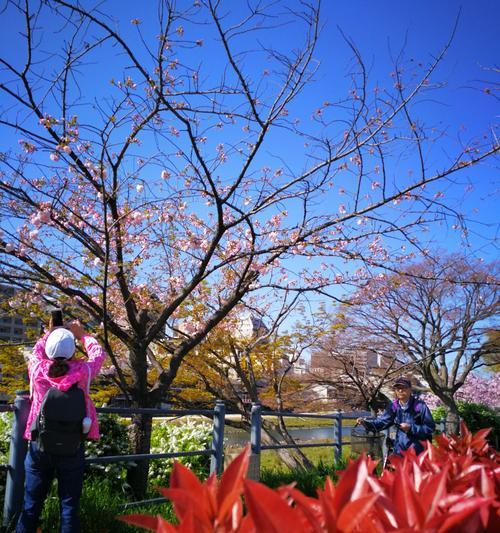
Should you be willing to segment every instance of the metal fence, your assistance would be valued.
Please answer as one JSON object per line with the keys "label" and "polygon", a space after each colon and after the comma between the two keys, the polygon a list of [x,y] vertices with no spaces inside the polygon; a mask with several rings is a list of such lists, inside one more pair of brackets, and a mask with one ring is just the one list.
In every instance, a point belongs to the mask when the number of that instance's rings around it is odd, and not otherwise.
{"label": "metal fence", "polygon": [[[290,448],[333,447],[333,458],[336,463],[341,459],[343,446],[352,444],[350,440],[343,440],[343,421],[353,419],[370,414],[366,412],[345,413],[341,411],[331,414],[314,414],[263,410],[260,404],[254,403],[251,409],[250,419],[251,423],[250,436],[251,453],[248,478],[259,480],[261,454],[262,450],[273,450]],[[101,464],[138,461],[148,459],[158,459],[197,456],[211,456],[210,472],[220,474],[223,468],[224,450],[225,406],[223,402],[217,400],[214,409],[185,410],[117,408],[109,407],[96,409],[100,413],[110,413],[125,417],[129,417],[135,414],[146,414],[155,417],[201,416],[213,418],[212,442],[209,449],[185,452],[146,454],[135,454],[86,458],[86,464]],[[3,521],[4,529],[14,522],[22,506],[24,487],[24,461],[27,450],[27,442],[23,436],[27,421],[30,403],[27,393],[19,390],[12,405],[0,405],[0,411],[13,411],[13,420],[9,453],[9,461],[7,465],[0,465],[0,469],[7,469]],[[329,442],[315,443],[300,442],[293,444],[262,444],[262,419],[263,415],[270,416],[331,420],[333,428],[333,440]],[[125,507],[130,507],[165,501],[164,497],[128,503]]]}
{"label": "metal fence", "polygon": [[[210,472],[221,473],[223,466],[223,455],[225,406],[223,402],[217,400],[214,409],[196,410],[151,409],[113,408],[97,408],[98,413],[112,413],[125,417],[129,417],[135,414],[147,414],[153,417],[188,416],[199,416],[212,417],[213,421],[212,441],[210,449],[194,451],[150,454],[134,454],[115,456],[89,457],[85,459],[86,464],[99,463],[104,464],[108,463],[129,462],[151,459],[158,459],[195,456],[211,456]],[[15,522],[22,506],[24,491],[24,461],[27,451],[27,441],[23,438],[30,407],[30,401],[26,391],[17,391],[15,400],[11,406],[0,406],[0,411],[12,411],[13,415],[8,464],[0,466],[7,471],[6,480],[3,518],[2,525],[6,529]],[[152,500],[145,500],[128,504],[128,506],[141,505],[160,501],[164,501],[164,497]]]}

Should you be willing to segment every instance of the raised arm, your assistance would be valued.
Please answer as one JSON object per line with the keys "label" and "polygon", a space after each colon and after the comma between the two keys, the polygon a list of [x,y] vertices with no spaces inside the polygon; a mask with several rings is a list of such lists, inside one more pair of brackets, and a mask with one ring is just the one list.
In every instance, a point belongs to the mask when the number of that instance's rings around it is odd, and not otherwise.
{"label": "raised arm", "polygon": [[390,404],[384,412],[379,416],[372,420],[364,420],[363,424],[367,430],[372,431],[380,431],[386,429],[394,424],[395,414]]}
{"label": "raised arm", "polygon": [[86,363],[89,367],[91,371],[91,378],[93,379],[99,372],[102,366],[104,360],[107,354],[104,349],[94,337],[86,333],[81,323],[76,321],[70,323],[67,327],[72,332],[76,339],[80,341],[83,345],[87,354],[88,359]]}
{"label": "raised arm", "polygon": [[39,361],[47,359],[45,348],[47,338],[51,330],[49,330],[37,341],[28,359],[28,371],[31,373],[32,368],[39,363]]}

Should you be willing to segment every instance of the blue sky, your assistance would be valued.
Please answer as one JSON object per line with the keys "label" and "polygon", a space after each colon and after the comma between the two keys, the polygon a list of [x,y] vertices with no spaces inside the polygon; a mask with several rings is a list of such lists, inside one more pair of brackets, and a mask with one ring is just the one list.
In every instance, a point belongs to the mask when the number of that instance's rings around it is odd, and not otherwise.
{"label": "blue sky", "polygon": [[[456,18],[460,14],[456,35],[444,61],[434,76],[434,81],[442,82],[444,87],[418,103],[419,112],[424,121],[445,132],[445,138],[438,149],[432,152],[430,160],[437,169],[444,164],[456,143],[490,131],[498,116],[499,107],[496,99],[481,92],[479,80],[494,80],[494,73],[483,69],[495,67],[499,56],[497,22],[500,18],[500,6],[498,2],[482,0],[462,4],[450,0],[440,1],[360,1],[345,2],[322,0],[322,30],[315,56],[320,64],[313,83],[300,99],[305,123],[310,113],[310,104],[315,98],[321,100],[329,95],[334,99],[348,90],[348,67],[352,65],[352,54],[343,39],[340,30],[358,46],[369,73],[372,87],[378,83],[381,87],[393,83],[389,75],[393,68],[393,60],[404,46],[405,59],[426,65],[435,57],[450,37]],[[498,172],[495,161],[491,160],[470,172],[474,190],[463,199],[469,176],[468,170],[460,175],[460,184],[447,192],[446,198],[464,211],[473,221],[472,248],[491,260],[498,252],[491,244],[497,233],[498,217],[494,192],[498,187]],[[143,21],[142,32],[153,34],[157,30],[148,18],[155,13],[155,2],[138,3],[130,0],[123,1],[113,0],[102,5],[117,19],[125,35],[137,30],[129,21],[136,17]],[[100,98],[101,90],[108,90],[110,78],[120,73],[120,58],[95,55],[96,60],[104,60],[107,68],[96,69],[92,76],[81,77],[82,92]],[[24,53],[18,37],[20,18],[11,17],[0,33],[0,45],[3,52],[21,67]],[[289,49],[302,38],[294,26],[276,29],[269,37],[274,45]],[[212,52],[218,46],[213,39],[207,39],[205,46],[192,52],[209,66],[216,66]],[[458,246],[459,241],[453,233],[439,229],[442,245],[452,248]],[[236,18],[245,4],[242,0],[226,2],[228,18]],[[53,18],[46,17],[39,20],[39,26],[48,30],[54,28]],[[291,146],[286,156],[292,162],[297,155]],[[256,61],[251,67],[256,73],[262,66]],[[55,49],[59,44],[56,35],[51,44]],[[300,5],[297,0],[286,3],[291,7]],[[178,2],[190,6],[191,1]]]}

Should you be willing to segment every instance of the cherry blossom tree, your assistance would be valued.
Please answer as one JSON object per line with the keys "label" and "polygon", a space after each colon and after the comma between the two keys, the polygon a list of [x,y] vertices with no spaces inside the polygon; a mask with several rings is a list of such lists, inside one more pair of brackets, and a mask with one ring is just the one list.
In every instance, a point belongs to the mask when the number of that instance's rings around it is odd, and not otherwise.
{"label": "cherry blossom tree", "polygon": [[358,335],[384,344],[386,353],[390,353],[399,366],[399,372],[403,367],[419,374],[447,409],[447,426],[455,432],[458,422],[456,400],[460,397],[459,393],[472,371],[483,366],[483,355],[491,352],[491,347],[485,341],[486,333],[498,319],[498,294],[500,283],[497,263],[485,264],[453,255],[435,259],[430,257],[423,262],[413,264],[400,273],[371,280],[352,297],[350,307],[345,319],[351,330],[356,331]]}
{"label": "cherry blossom tree", "polygon": [[[485,405],[496,410],[500,405],[500,375],[496,373],[490,376],[484,376],[476,372],[472,372],[467,377],[462,386],[455,395],[456,401],[462,401]],[[423,397],[430,407],[434,408],[443,404],[436,395],[431,394],[427,394]]]}
{"label": "cherry blossom tree", "polygon": [[[0,279],[25,290],[12,305],[34,306],[54,297],[72,313],[100,325],[119,386],[133,406],[150,407],[166,397],[185,358],[247,295],[272,290],[328,293],[333,286],[366,275],[365,267],[381,266],[390,257],[396,261],[420,251],[418,229],[435,221],[461,225],[461,218],[442,201],[443,192],[464,169],[473,177],[473,167],[499,150],[493,135],[453,145],[418,116],[418,105],[441,86],[437,70],[452,40],[427,62],[415,63],[399,55],[386,87],[372,80],[355,45],[345,38],[355,60],[346,94],[309,94],[319,65],[314,56],[321,23],[319,2],[249,2],[230,12],[229,3],[211,0],[176,3],[164,0],[143,5],[145,18],[127,18],[106,2],[93,9],[69,0],[11,0],[1,14],[10,26],[23,24],[14,54],[7,50],[0,59],[1,123],[2,140],[11,139],[0,159]],[[151,420],[146,414],[133,417],[133,442],[136,453],[149,451]],[[129,478],[137,493],[144,492],[148,464],[141,462]],[[291,29],[302,37],[288,46],[275,36]],[[160,343],[170,356],[160,361],[155,355],[154,343]],[[445,142],[447,158],[433,156]],[[398,158],[408,164],[405,170],[393,162]]]}

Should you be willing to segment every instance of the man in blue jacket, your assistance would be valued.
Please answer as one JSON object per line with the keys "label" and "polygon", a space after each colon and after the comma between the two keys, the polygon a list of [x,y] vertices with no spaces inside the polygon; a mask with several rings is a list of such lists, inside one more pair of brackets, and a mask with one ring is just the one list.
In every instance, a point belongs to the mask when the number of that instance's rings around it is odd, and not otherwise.
{"label": "man in blue jacket", "polygon": [[356,423],[361,424],[369,431],[378,431],[386,429],[394,425],[397,429],[394,444],[394,454],[400,454],[412,446],[419,455],[424,449],[423,440],[431,440],[435,429],[435,424],[430,411],[425,402],[412,394],[411,382],[408,378],[399,377],[394,384],[396,399],[389,404],[384,413],[372,420],[358,418]]}

